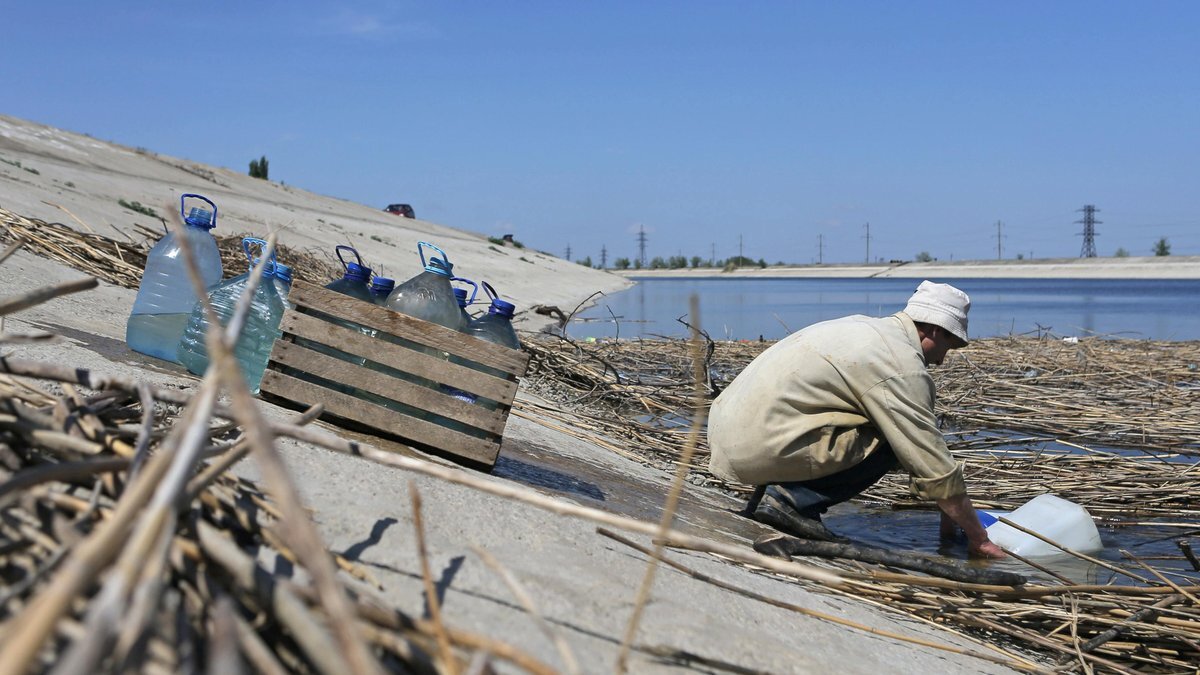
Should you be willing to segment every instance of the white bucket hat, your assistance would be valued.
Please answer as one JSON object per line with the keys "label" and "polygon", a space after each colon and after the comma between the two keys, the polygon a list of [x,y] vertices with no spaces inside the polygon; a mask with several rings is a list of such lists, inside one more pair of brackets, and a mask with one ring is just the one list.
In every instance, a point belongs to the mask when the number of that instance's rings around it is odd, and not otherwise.
{"label": "white bucket hat", "polygon": [[968,342],[968,314],[970,307],[970,299],[966,293],[950,285],[925,280],[920,284],[904,309],[904,313],[917,322],[928,323],[941,327],[960,339],[964,344]]}

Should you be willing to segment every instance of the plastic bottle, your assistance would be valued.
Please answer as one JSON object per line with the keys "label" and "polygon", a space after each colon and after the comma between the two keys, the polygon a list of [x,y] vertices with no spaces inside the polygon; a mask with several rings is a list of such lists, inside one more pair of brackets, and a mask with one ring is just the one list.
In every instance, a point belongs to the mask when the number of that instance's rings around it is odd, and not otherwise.
{"label": "plastic bottle", "polygon": [[280,297],[288,308],[294,308],[295,306],[288,298],[291,288],[293,279],[292,270],[290,266],[277,262],[275,266],[275,274],[273,278],[273,282]]}
{"label": "plastic bottle", "polygon": [[[453,267],[443,250],[426,242],[418,242],[418,250],[424,266],[424,271],[395,287],[387,299],[386,306],[395,311],[460,331],[465,327],[462,313],[455,298],[450,281]],[[433,249],[442,257],[429,256],[428,260],[422,247]]]}
{"label": "plastic bottle", "polygon": [[[520,349],[520,342],[511,321],[516,306],[499,298],[489,283],[481,282],[484,288],[492,299],[487,313],[470,321],[465,332],[477,338],[514,349]],[[501,377],[507,377],[505,372],[477,364],[467,364],[474,369]],[[459,397],[482,405],[488,409],[496,409],[496,403],[486,399],[480,400],[472,394],[465,394],[469,398]]]}
{"label": "plastic bottle", "polygon": [[1083,507],[1051,494],[1045,494],[1034,498],[1011,513],[979,511],[981,521],[992,541],[1003,548],[1025,557],[1038,557],[1065,555],[1059,548],[999,521],[998,516],[1036,532],[1072,550],[1085,553],[1097,551],[1103,548],[1099,533],[1092,518]]}
{"label": "plastic bottle", "polygon": [[375,304],[380,305],[385,305],[388,297],[396,285],[394,279],[376,276],[372,280],[369,289]]}
{"label": "plastic bottle", "polygon": [[[169,361],[177,362],[177,348],[198,297],[193,287],[181,253],[182,244],[174,231],[169,231],[151,250],[132,311],[127,323],[126,342],[135,351]],[[211,232],[217,221],[217,206],[201,195],[188,193],[180,196],[180,213],[184,221],[183,235],[198,265],[202,279],[209,289],[221,281],[222,273],[220,253]],[[184,217],[184,208],[188,198],[201,200],[211,206],[211,211],[196,206]]]}
{"label": "plastic bottle", "polygon": [[[371,304],[375,302],[368,285],[372,270],[362,264],[362,260],[356,249],[350,246],[337,245],[335,251],[344,268],[344,276],[327,284],[325,288]],[[304,339],[297,339],[295,344],[362,366],[367,359],[340,350]],[[311,315],[343,327],[358,331],[372,337],[376,331],[355,323],[335,318],[326,314],[309,310]],[[344,393],[353,394],[356,390],[351,387],[338,385],[333,388]],[[348,262],[343,256],[343,251],[348,251],[354,255],[356,262]],[[306,376],[301,379],[311,379]]]}
{"label": "plastic bottle", "polygon": [[[280,335],[279,326],[285,307],[274,283],[275,263],[273,254],[262,270],[262,278],[255,291],[246,319],[233,350],[247,384],[253,393],[257,393],[275,341]],[[191,313],[182,339],[178,347],[178,360],[194,374],[202,375],[210,363],[204,339],[209,325],[201,304],[197,302]],[[227,325],[247,284],[252,270],[222,282],[209,291],[208,298],[222,326]],[[247,237],[243,239],[243,249],[249,261],[254,261],[251,245],[266,246],[266,241]]]}

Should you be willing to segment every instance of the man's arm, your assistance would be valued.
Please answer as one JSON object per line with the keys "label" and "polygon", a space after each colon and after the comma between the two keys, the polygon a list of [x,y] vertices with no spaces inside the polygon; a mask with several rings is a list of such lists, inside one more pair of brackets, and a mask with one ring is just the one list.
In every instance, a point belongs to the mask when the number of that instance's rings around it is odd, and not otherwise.
{"label": "man's arm", "polygon": [[962,494],[936,501],[942,512],[941,532],[944,537],[954,528],[951,522],[961,528],[968,541],[968,551],[973,556],[979,557],[998,558],[1006,555],[1000,547],[990,541],[967,494]]}

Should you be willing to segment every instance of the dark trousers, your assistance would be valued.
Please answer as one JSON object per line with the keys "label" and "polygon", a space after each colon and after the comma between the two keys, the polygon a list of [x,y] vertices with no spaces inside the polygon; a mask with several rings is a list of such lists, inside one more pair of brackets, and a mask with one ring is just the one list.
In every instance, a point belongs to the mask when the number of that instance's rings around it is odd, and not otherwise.
{"label": "dark trousers", "polygon": [[882,443],[862,462],[835,474],[811,480],[774,484],[783,498],[790,502],[803,516],[818,520],[829,507],[846,501],[858,495],[876,483],[888,472],[899,467],[899,462],[888,444]]}

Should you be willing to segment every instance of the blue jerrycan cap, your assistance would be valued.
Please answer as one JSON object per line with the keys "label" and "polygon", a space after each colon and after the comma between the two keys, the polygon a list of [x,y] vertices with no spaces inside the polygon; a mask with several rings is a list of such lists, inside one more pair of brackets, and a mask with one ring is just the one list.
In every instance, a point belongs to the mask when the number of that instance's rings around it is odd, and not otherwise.
{"label": "blue jerrycan cap", "polygon": [[395,285],[394,279],[375,276],[370,284],[370,291],[375,294],[380,294],[389,293],[394,289]]}
{"label": "blue jerrycan cap", "polygon": [[[191,193],[186,193],[181,195],[180,200],[180,214],[184,221],[188,225],[208,230],[215,228],[217,219],[217,207],[212,201],[202,195]],[[188,198],[198,199],[206,203],[211,207],[211,211],[205,209],[200,207],[193,207],[185,214],[185,203]]]}
{"label": "blue jerrycan cap", "polygon": [[485,281],[479,283],[491,299],[491,303],[488,310],[488,314],[498,314],[510,318],[514,315],[515,305],[499,298],[497,293],[490,283]]}
{"label": "blue jerrycan cap", "polygon": [[[335,252],[344,269],[344,278],[359,281],[365,284],[368,283],[372,270],[363,264],[361,257],[355,248],[347,245],[339,245],[335,247]],[[356,262],[349,262],[344,259],[342,255],[343,250],[350,251],[354,255]]]}
{"label": "blue jerrycan cap", "polygon": [[979,520],[983,528],[987,528],[998,521],[998,518],[993,514],[981,509],[977,509],[976,512]]}
{"label": "blue jerrycan cap", "polygon": [[290,266],[277,262],[275,266],[275,276],[280,279],[290,283],[293,278],[292,268]]}
{"label": "blue jerrycan cap", "polygon": [[[452,277],[453,264],[449,262],[448,258],[443,250],[436,246],[426,242],[418,241],[418,251],[426,271],[449,277]],[[430,248],[441,254],[440,258],[432,255],[427,259],[424,251],[422,247]]]}
{"label": "blue jerrycan cap", "polygon": [[[267,242],[261,239],[252,237],[245,237],[242,241],[243,250],[248,259],[251,268],[258,264],[262,251],[267,247]],[[274,249],[263,270],[263,277],[277,275],[277,264]],[[252,246],[258,246],[257,254],[252,250]]]}
{"label": "blue jerrycan cap", "polygon": [[453,289],[457,303],[460,308],[465,308],[469,303],[467,289],[457,288]]}

